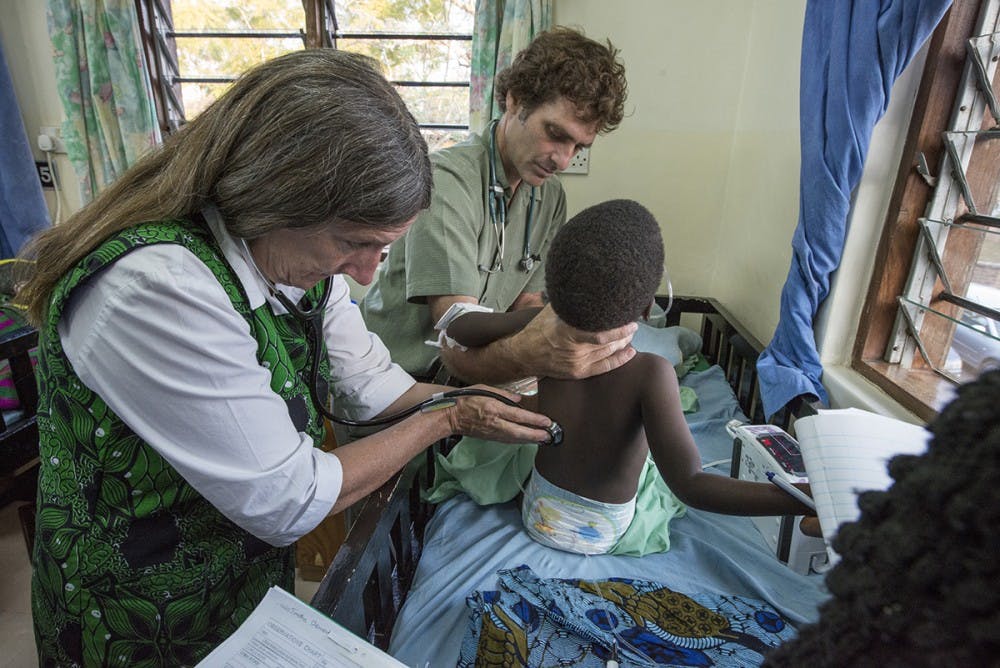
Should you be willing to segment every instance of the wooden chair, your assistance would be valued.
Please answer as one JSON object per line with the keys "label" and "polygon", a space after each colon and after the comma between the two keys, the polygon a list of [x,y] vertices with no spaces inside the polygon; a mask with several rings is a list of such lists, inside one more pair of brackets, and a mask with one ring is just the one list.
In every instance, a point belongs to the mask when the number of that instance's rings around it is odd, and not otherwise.
{"label": "wooden chair", "polygon": [[[304,581],[317,582],[322,580],[347,534],[346,514],[342,512],[335,515],[326,517],[318,526],[298,540],[296,546],[296,559],[299,575]],[[338,444],[333,425],[326,420],[326,439],[322,447],[324,451],[331,452]]]}
{"label": "wooden chair", "polygon": [[6,360],[9,365],[9,371],[18,400],[19,407],[0,412],[0,506],[15,502],[19,502],[18,512],[26,545],[30,556],[33,548],[35,529],[35,502],[39,461],[37,417],[38,391],[30,351],[37,346],[38,332],[28,324],[8,328],[0,332],[0,360]]}

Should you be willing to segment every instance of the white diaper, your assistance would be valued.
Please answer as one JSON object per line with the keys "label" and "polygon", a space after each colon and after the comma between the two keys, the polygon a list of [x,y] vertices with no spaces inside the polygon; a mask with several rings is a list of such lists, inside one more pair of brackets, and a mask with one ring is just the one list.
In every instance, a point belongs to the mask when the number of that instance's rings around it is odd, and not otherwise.
{"label": "white diaper", "polygon": [[636,499],[620,504],[604,503],[585,498],[554,485],[539,474],[537,470],[532,471],[524,496],[522,506],[522,522],[529,535],[539,543],[562,550],[583,554],[605,554],[619,541],[630,525],[635,513]]}

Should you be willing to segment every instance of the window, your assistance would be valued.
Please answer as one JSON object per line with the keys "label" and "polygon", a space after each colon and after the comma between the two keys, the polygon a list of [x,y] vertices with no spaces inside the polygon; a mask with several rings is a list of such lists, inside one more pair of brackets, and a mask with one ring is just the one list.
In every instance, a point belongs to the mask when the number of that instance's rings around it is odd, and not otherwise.
{"label": "window", "polygon": [[889,214],[876,257],[876,268],[867,298],[852,366],[926,420],[952,396],[954,385],[1000,364],[998,326],[1000,319],[1000,109],[997,102],[997,66],[1000,56],[1000,0],[956,0],[931,40]]}
{"label": "window", "polygon": [[162,131],[171,132],[210,104],[239,74],[258,63],[290,51],[307,47],[344,49],[369,55],[379,61],[387,78],[394,83],[423,130],[432,150],[463,138],[468,129],[471,46],[475,0],[409,0],[403,3],[380,0],[353,0],[337,3],[332,0],[138,0],[146,54],[149,63]]}

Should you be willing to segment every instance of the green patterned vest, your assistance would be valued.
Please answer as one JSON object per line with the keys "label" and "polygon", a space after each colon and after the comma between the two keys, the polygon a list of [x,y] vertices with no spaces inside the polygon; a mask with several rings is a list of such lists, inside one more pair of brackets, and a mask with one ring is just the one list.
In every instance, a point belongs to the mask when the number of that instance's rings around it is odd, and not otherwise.
{"label": "green patterned vest", "polygon": [[[84,258],[57,284],[51,300],[48,318],[40,332],[38,365],[40,457],[37,527],[32,585],[32,607],[41,665],[177,666],[195,664],[241,624],[273,584],[294,592],[293,548],[274,548],[238,527],[216,510],[77,377],[63,350],[56,326],[73,290],[102,269],[137,247],[161,243],[182,244],[210,268],[229,296],[234,308],[247,320],[258,343],[258,361],[272,372],[271,389],[285,400],[298,429],[311,435],[316,445],[322,444],[324,427],[311,402],[306,379],[309,362],[304,333],[292,316],[275,316],[267,304],[253,311],[233,270],[224,259],[211,233],[187,221],[142,224],[115,235]],[[321,376],[329,381],[327,357],[322,354]],[[308,293],[314,300],[323,284]]]}

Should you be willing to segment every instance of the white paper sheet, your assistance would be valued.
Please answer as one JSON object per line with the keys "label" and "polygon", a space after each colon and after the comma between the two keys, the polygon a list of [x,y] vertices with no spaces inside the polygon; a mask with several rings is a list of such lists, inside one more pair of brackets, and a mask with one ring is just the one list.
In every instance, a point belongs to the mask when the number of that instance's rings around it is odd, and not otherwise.
{"label": "white paper sheet", "polygon": [[858,409],[819,410],[818,415],[799,419],[795,424],[795,432],[802,454],[823,535],[833,564],[839,558],[829,545],[841,523],[856,520],[860,514],[856,497],[863,491],[887,489],[892,482],[887,469],[887,461],[897,454],[922,454],[926,449],[929,433],[921,426]]}
{"label": "white paper sheet", "polygon": [[369,643],[351,633],[335,622],[280,588],[274,586],[238,630],[198,664],[198,668],[397,668],[405,666]]}

